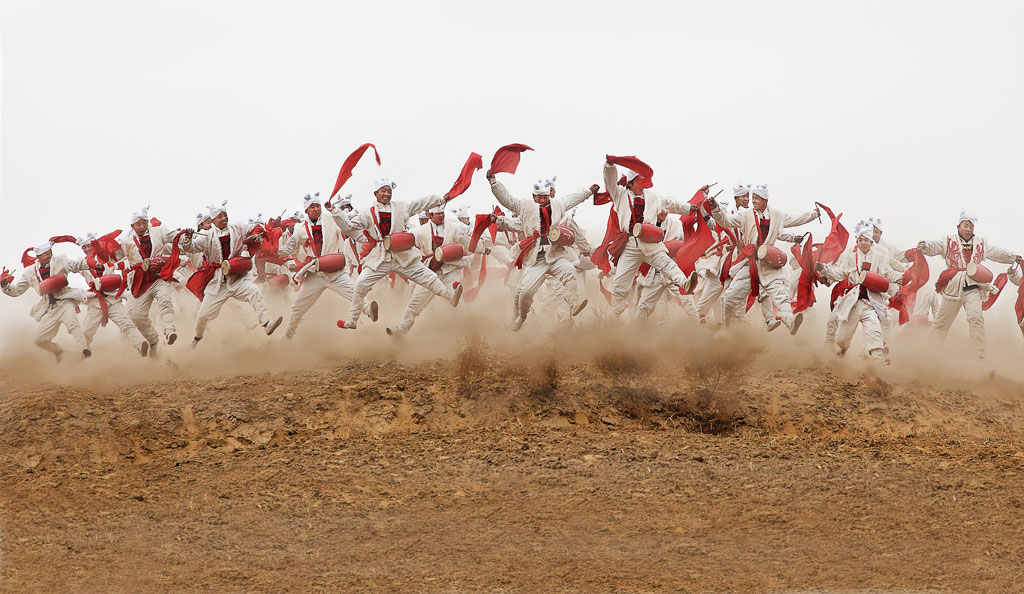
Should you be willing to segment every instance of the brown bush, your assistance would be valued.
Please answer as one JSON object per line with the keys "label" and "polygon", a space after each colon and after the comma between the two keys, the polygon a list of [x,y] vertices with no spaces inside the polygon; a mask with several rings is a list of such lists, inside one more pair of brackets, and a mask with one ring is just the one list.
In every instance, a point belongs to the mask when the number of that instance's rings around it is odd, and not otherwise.
{"label": "brown bush", "polygon": [[459,342],[455,360],[455,376],[457,389],[460,396],[465,397],[473,397],[482,382],[491,369],[489,344],[476,333],[470,337]]}

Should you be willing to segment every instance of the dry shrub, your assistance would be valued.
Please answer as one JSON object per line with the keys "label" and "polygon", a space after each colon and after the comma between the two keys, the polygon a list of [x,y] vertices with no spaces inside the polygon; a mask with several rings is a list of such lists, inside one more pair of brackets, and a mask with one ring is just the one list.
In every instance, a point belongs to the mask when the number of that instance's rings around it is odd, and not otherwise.
{"label": "dry shrub", "polygon": [[870,378],[864,382],[866,396],[876,399],[887,399],[891,394],[891,385],[879,378]]}
{"label": "dry shrub", "polygon": [[651,382],[650,375],[655,359],[652,355],[640,352],[607,351],[599,354],[593,360],[594,367],[603,375],[611,380],[613,385],[612,395],[615,399],[615,407],[625,415],[636,420],[642,425],[652,424],[653,420],[663,408],[661,404],[661,396],[657,388]]}
{"label": "dry shrub", "polygon": [[739,409],[739,400],[737,392],[744,370],[751,364],[762,348],[750,345],[729,343],[719,344],[712,343],[709,347],[695,354],[687,366],[690,391],[689,395],[679,395],[671,404],[674,415],[686,420],[694,430],[704,433],[720,434],[731,432],[744,421]]}
{"label": "dry shrub", "polygon": [[526,390],[529,396],[533,398],[544,399],[551,399],[554,395],[558,388],[558,378],[559,374],[557,365],[555,359],[551,358],[537,361],[531,372],[528,376],[529,380],[526,386]]}
{"label": "dry shrub", "polygon": [[484,378],[490,370],[491,366],[489,360],[490,349],[486,340],[482,339],[477,332],[470,337],[459,342],[455,360],[456,383],[459,395],[463,397],[470,397],[474,395],[477,389],[483,382]]}

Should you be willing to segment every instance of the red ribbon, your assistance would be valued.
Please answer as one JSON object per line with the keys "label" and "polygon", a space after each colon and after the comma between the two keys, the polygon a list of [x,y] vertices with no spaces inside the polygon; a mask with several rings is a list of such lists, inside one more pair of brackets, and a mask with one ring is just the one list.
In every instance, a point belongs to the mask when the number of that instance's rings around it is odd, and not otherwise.
{"label": "red ribbon", "polygon": [[610,208],[608,222],[606,228],[606,232],[601,243],[591,256],[590,259],[600,270],[606,274],[610,273],[612,263],[617,263],[618,259],[622,253],[628,240],[628,235],[620,231],[616,212],[614,208]]}
{"label": "red ribbon", "polygon": [[533,235],[527,237],[518,243],[519,253],[515,261],[515,266],[521,269],[523,265],[525,257],[529,250],[535,245],[539,238],[539,234],[536,230]]}
{"label": "red ribbon", "polygon": [[814,289],[818,284],[819,275],[815,269],[813,242],[813,236],[810,233],[802,251],[798,243],[793,246],[793,252],[801,268],[797,289],[797,298],[792,307],[793,314],[808,310],[816,301]]}
{"label": "red ribbon", "polygon": [[479,214],[475,216],[475,220],[471,235],[469,247],[469,252],[475,252],[479,241],[484,231],[488,229],[492,224],[490,214]]}
{"label": "red ribbon", "polygon": [[167,262],[162,268],[160,272],[160,278],[168,282],[174,281],[174,273],[177,269],[180,263],[180,255],[181,251],[179,245],[180,238],[186,231],[181,229],[175,236],[172,243],[172,250],[169,258]]}
{"label": "red ribbon", "polygon": [[510,144],[502,147],[497,150],[492,158],[490,169],[491,175],[502,172],[514,174],[519,164],[522,152],[534,149],[524,144]]}
{"label": "red ribbon", "polygon": [[201,301],[203,301],[205,289],[215,275],[219,265],[213,263],[205,259],[199,269],[194,273],[190,277],[186,283],[186,288]]}
{"label": "red ribbon", "polygon": [[831,209],[820,203],[816,203],[829,217],[831,221],[831,228],[829,233],[823,243],[818,246],[819,252],[816,260],[834,265],[836,261],[845,250],[849,240],[850,235],[846,228],[841,224],[840,220],[842,213],[835,215]]}
{"label": "red ribbon", "polygon": [[691,274],[695,269],[696,262],[715,242],[714,237],[709,226],[703,217],[698,215],[696,218],[696,231],[686,238],[682,246],[676,254],[676,262],[680,269],[687,275]]}
{"label": "red ribbon", "polygon": [[361,158],[368,148],[372,148],[378,165],[382,164],[381,163],[378,152],[373,144],[369,143],[365,143],[358,148],[352,153],[349,156],[342,165],[338,175],[336,183],[330,197],[333,198],[344,184],[351,178],[353,169]]}
{"label": "red ribbon", "polygon": [[470,301],[474,300],[478,294],[486,280],[487,274],[487,256],[480,254],[480,267],[479,272],[475,286],[468,290],[464,296],[464,298]]}
{"label": "red ribbon", "polygon": [[482,156],[472,151],[454,184],[447,194],[447,198],[449,201],[462,194],[470,186],[474,171],[482,169]]}

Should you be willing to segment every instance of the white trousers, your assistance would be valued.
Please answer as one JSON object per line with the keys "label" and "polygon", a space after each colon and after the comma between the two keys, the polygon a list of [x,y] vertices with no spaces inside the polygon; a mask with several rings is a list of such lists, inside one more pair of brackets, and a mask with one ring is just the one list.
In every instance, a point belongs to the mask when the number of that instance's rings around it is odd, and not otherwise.
{"label": "white trousers", "polygon": [[[784,274],[777,274],[766,284],[761,280],[759,300],[766,324],[771,322],[775,315],[772,305],[778,306],[778,314],[782,321],[787,327],[791,328],[795,318],[792,310],[787,283]],[[746,303],[750,290],[751,280],[748,260],[735,264],[730,272],[732,279],[722,296],[724,321],[726,325],[732,323],[737,314],[741,317],[746,307]]]}
{"label": "white trousers", "polygon": [[645,255],[640,249],[635,238],[629,237],[616,266],[616,272],[612,285],[612,292],[611,311],[614,316],[620,316],[627,306],[627,296],[641,265],[646,262],[654,269],[664,275],[669,283],[677,288],[683,286],[686,282],[686,277],[676,263],[668,256],[667,252],[658,252]]}
{"label": "white trousers", "polygon": [[870,357],[874,359],[881,359],[884,351],[884,340],[881,322],[876,311],[872,305],[863,298],[856,302],[847,318],[838,322],[838,326],[835,335],[835,340],[838,347],[844,352],[849,348],[858,325],[862,327],[867,350]]}
{"label": "white trousers", "polygon": [[[398,333],[403,333],[407,332],[411,329],[415,322],[416,317],[418,317],[434,297],[434,292],[430,289],[421,285],[416,285],[413,289],[410,299],[403,313],[402,319],[397,327]],[[444,286],[449,287],[455,282],[461,280],[463,269],[457,268],[438,276]]]}
{"label": "white trousers", "polygon": [[159,338],[150,319],[150,310],[155,300],[158,307],[161,323],[165,337],[170,334],[176,332],[174,314],[174,301],[176,294],[176,288],[170,283],[159,278],[151,287],[140,296],[132,300],[129,311],[132,322],[147,341],[153,345],[159,343]]}
{"label": "white trousers", "polygon": [[945,339],[951,326],[958,315],[961,308],[965,311],[968,324],[970,338],[978,357],[984,357],[986,345],[984,320],[980,290],[975,289],[967,291],[962,289],[960,298],[952,298],[941,294],[941,304],[934,320],[933,329],[936,338],[941,341]]}
{"label": "white trousers", "polygon": [[60,299],[50,306],[39,319],[33,342],[39,347],[56,355],[61,353],[62,349],[52,341],[62,324],[73,338],[77,347],[83,350],[88,348],[88,343],[78,320],[74,300]]}
{"label": "white trousers", "polygon": [[522,274],[513,296],[513,312],[515,316],[525,318],[530,312],[534,296],[548,277],[554,277],[565,289],[565,299],[571,302],[571,307],[575,307],[580,302],[575,265],[563,259],[548,263],[544,253],[538,253],[535,263],[522,269]]}
{"label": "white trousers", "polygon": [[86,343],[90,348],[93,339],[102,322],[102,312],[97,299],[106,299],[108,304],[108,320],[116,325],[120,332],[121,337],[137,350],[141,348],[142,343],[147,341],[132,322],[129,311],[122,299],[116,300],[103,296],[88,300],[88,307],[82,325]]}
{"label": "white trousers", "polygon": [[[344,270],[329,274],[321,273],[310,273],[305,276],[298,290],[292,303],[285,337],[292,338],[303,317],[315,303],[325,290],[330,290],[351,302],[354,298],[355,283]],[[369,314],[368,306],[363,312]]]}
{"label": "white trousers", "polygon": [[412,283],[424,287],[433,294],[444,298],[450,301],[454,298],[454,289],[449,285],[444,284],[437,275],[418,259],[406,266],[401,266],[396,260],[392,259],[381,263],[377,269],[364,267],[355,282],[349,317],[349,321],[357,322],[365,307],[365,297],[375,284],[393,272],[406,278]]}
{"label": "white trousers", "polygon": [[[643,285],[638,285],[638,292],[636,316],[639,320],[646,320],[657,310],[657,322],[660,326],[669,322],[667,308],[676,302],[674,292],[678,293],[678,289],[659,272],[653,270],[647,273],[654,276],[650,283]],[[697,309],[692,295],[680,295],[682,307],[687,316],[693,319],[697,319]]]}
{"label": "white trousers", "polygon": [[203,299],[196,314],[195,338],[203,338],[207,324],[218,316],[222,307],[229,298],[248,302],[252,307],[261,326],[270,322],[269,313],[263,297],[255,283],[247,278],[242,278],[231,282],[224,281],[216,285],[212,281],[206,288]]}

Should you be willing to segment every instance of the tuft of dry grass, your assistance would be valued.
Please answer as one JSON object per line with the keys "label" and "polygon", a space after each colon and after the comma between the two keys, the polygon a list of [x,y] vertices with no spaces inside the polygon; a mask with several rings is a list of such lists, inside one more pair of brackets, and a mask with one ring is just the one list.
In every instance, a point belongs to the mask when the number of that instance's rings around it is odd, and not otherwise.
{"label": "tuft of dry grass", "polygon": [[491,368],[489,360],[490,349],[486,340],[482,339],[477,332],[468,338],[459,342],[454,365],[457,390],[459,395],[463,397],[474,397],[478,389]]}

